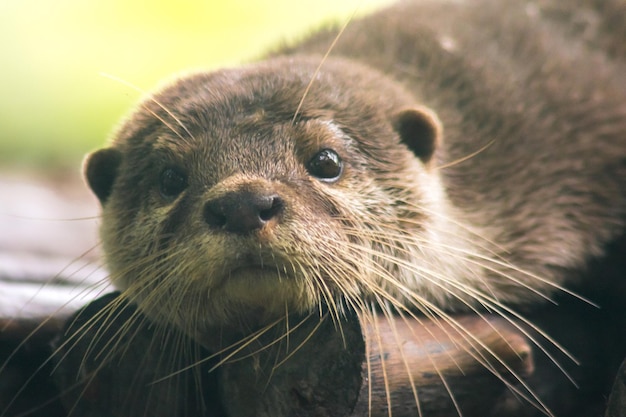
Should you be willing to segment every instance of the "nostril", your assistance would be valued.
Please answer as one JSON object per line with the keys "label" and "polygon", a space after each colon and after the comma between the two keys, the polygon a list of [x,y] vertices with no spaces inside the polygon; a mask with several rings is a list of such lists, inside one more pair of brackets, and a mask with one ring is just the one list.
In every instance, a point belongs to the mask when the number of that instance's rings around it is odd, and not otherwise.
{"label": "nostril", "polygon": [[283,200],[277,195],[268,196],[266,201],[269,202],[270,207],[266,209],[261,209],[259,212],[259,216],[261,220],[266,222],[270,220],[279,214],[283,210],[284,204]]}

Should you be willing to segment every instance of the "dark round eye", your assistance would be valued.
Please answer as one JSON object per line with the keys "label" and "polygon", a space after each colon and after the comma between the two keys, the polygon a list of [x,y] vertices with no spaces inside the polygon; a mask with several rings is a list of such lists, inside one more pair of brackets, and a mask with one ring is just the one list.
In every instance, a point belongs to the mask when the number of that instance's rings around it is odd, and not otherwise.
{"label": "dark round eye", "polygon": [[310,174],[322,181],[328,182],[332,182],[337,180],[341,174],[343,169],[343,164],[341,159],[337,153],[330,149],[324,149],[316,154],[308,163],[307,168]]}
{"label": "dark round eye", "polygon": [[187,178],[185,174],[178,169],[174,168],[166,168],[161,172],[160,179],[160,191],[163,196],[170,198],[175,197],[181,193],[187,186]]}

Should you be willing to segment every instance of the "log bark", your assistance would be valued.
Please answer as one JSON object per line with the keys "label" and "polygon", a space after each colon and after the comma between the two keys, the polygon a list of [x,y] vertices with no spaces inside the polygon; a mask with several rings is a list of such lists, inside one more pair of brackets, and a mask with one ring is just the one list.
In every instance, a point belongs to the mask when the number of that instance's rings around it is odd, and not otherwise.
{"label": "log bark", "polygon": [[455,323],[440,320],[419,318],[403,320],[374,317],[374,321],[364,325],[368,354],[370,380],[362,388],[354,416],[372,415],[397,417],[422,415],[431,417],[456,415],[471,416],[485,416],[496,404],[496,399],[520,378],[527,377],[533,370],[532,350],[526,338],[515,328],[502,318],[490,316],[481,317],[475,316],[454,317]]}
{"label": "log bark", "polygon": [[[311,336],[295,353],[276,349],[257,351],[252,348],[239,353],[244,359],[223,363],[220,381],[224,406],[229,416],[341,416],[345,417],[384,416],[404,417],[422,415],[430,417],[457,415],[484,416],[497,404],[495,400],[506,390],[513,372],[520,377],[528,375],[533,369],[531,349],[525,338],[505,321],[494,317],[464,316],[452,323],[423,318],[371,317],[369,321],[351,316],[341,322],[341,332],[332,321],[323,322],[312,335],[312,328],[320,323],[318,318],[311,319],[292,336],[296,341]],[[265,342],[273,340],[273,334]]]}
{"label": "log bark", "polygon": [[327,416],[332,417],[371,416],[414,416],[421,412],[428,417],[450,415],[460,409],[464,416],[484,416],[494,404],[483,398],[496,398],[507,389],[512,372],[522,377],[533,370],[531,350],[525,338],[504,320],[492,317],[465,316],[457,318],[455,324],[426,319],[375,316],[368,320],[352,314],[335,321],[327,316],[293,317],[250,339],[243,339],[230,329],[218,330],[207,336],[203,346],[170,329],[159,328],[140,316],[131,306],[120,304],[112,311],[106,309],[116,298],[113,294],[93,303],[70,320],[62,343],[57,375],[67,408],[82,416],[142,415],[138,410],[152,416],[227,416],[236,417]]}
{"label": "log bark", "polygon": [[[132,307],[120,302],[115,293],[94,301],[67,321],[63,330],[63,317],[0,320],[3,329],[0,333],[0,408],[6,417],[23,416],[59,417],[74,416],[229,417],[252,416],[417,416],[477,416],[546,416],[546,407],[555,416],[584,416],[605,414],[604,384],[612,380],[616,367],[601,365],[609,356],[607,340],[615,340],[616,331],[603,329],[606,322],[602,310],[560,304],[536,313],[529,319],[571,347],[581,366],[561,357],[554,346],[551,351],[581,388],[569,381],[563,370],[528,342],[526,332],[495,316],[455,316],[456,324],[423,318],[367,318],[348,315],[339,322],[314,316],[306,320],[293,316],[288,325],[283,322],[244,346],[231,344],[245,338],[232,329],[220,329],[206,335],[203,345],[169,328],[155,326]],[[606,415],[610,417],[623,415],[623,368],[616,381]],[[524,387],[525,383],[538,395],[536,399]],[[59,386],[54,387],[49,375],[53,375]],[[59,349],[53,356],[52,340]],[[64,406],[56,401],[62,392]]]}

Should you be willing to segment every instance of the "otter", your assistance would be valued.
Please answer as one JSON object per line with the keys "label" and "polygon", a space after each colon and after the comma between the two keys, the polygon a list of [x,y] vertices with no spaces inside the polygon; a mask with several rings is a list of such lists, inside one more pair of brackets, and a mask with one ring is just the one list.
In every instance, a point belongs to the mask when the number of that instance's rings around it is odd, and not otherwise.
{"label": "otter", "polygon": [[[626,207],[626,78],[623,63],[591,48],[588,40],[571,37],[538,5],[526,2],[463,4],[427,4],[402,4],[350,24],[327,60],[321,57],[334,35],[330,30],[257,64],[183,77],[143,102],[120,128],[111,146],[89,156],[85,169],[88,183],[103,204],[102,241],[112,281],[155,319],[171,321],[181,328],[254,318],[263,322],[288,311],[304,312],[326,303],[336,309],[363,306],[363,299],[386,300],[413,307],[457,309],[480,303],[526,304],[549,295],[577,276],[591,257],[601,256],[603,247],[622,232]],[[500,18],[484,25],[486,6],[501,14]]]}
{"label": "otter", "polygon": [[197,340],[222,324],[254,329],[287,314],[303,314],[327,308],[336,317],[348,310],[365,312],[371,309],[444,315],[448,312],[486,310],[502,314],[531,309],[560,294],[598,285],[586,272],[593,260],[606,256],[608,246],[623,235],[626,218],[626,61],[623,46],[603,24],[624,11],[623,2],[581,1],[484,1],[404,2],[353,21],[337,37],[337,29],[323,29],[297,44],[280,47],[263,60],[239,67],[182,76],[144,100],[119,128],[110,145],[89,155],[84,165],[87,182],[102,204],[101,237],[110,278],[125,298],[154,322],[170,325]]}

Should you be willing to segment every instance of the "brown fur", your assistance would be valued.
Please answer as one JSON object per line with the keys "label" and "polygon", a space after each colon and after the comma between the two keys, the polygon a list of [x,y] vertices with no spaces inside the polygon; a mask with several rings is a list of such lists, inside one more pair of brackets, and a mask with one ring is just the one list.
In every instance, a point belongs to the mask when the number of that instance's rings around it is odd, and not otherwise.
{"label": "brown fur", "polygon": [[[626,210],[626,66],[620,39],[593,22],[610,21],[613,8],[621,11],[623,3],[586,2],[570,13],[562,10],[561,2],[477,1],[403,3],[350,24],[327,61],[321,61],[337,31],[322,31],[294,47],[285,47],[268,60],[244,67],[184,77],[144,101],[121,127],[109,149],[93,154],[87,163],[87,179],[103,203],[102,239],[113,282],[147,314],[196,336],[215,324],[241,321],[258,324],[289,311],[305,312],[326,304],[337,313],[347,305],[361,310],[368,300],[422,310],[465,309],[471,306],[525,305],[577,281],[589,259],[603,256],[605,246],[622,234]],[[278,196],[279,208],[263,226],[242,234],[207,224],[207,202],[225,202],[231,195]],[[307,164],[320,149],[335,149],[343,161],[343,171],[335,182],[322,181],[307,171]],[[185,190],[170,199],[159,191],[160,178],[168,167],[184,172]]]}

